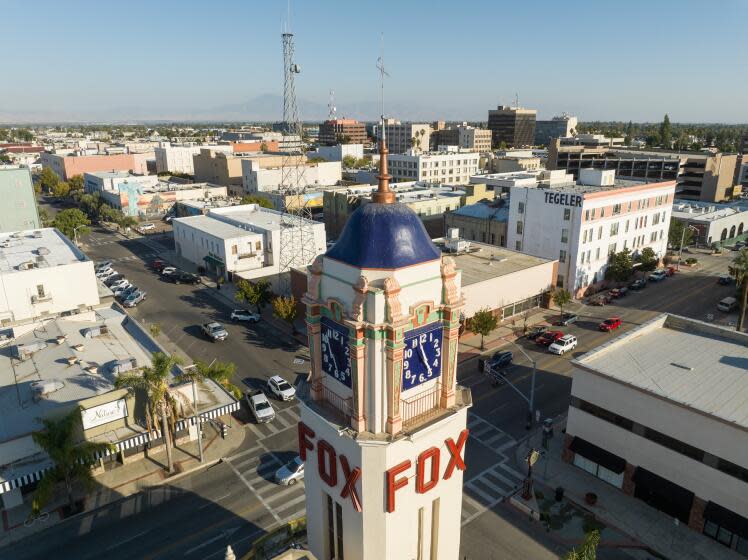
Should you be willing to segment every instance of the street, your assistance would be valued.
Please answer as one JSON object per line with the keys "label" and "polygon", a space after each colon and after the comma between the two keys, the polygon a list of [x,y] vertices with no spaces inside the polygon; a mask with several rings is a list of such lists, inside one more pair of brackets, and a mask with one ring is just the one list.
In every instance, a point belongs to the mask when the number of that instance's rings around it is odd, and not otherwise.
{"label": "street", "polygon": [[[273,482],[273,473],[297,453],[298,404],[272,401],[279,414],[273,423],[239,425],[246,435],[241,450],[216,465],[63,522],[44,532],[44,538],[31,537],[7,547],[1,555],[19,560],[54,556],[83,559],[99,557],[104,550],[109,558],[220,558],[229,542],[238,555],[247,551],[255,538],[285,522],[305,514],[303,482],[284,488]],[[234,383],[243,390],[260,385],[271,375],[280,374],[293,384],[296,376],[308,374],[308,350],[269,323],[235,324],[228,320],[231,307],[208,286],[175,285],[164,281],[146,265],[160,253],[154,249],[154,241],[127,240],[106,230],[96,229],[83,239],[85,252],[94,260],[113,260],[114,268],[148,293],[148,299],[128,312],[147,326],[154,324],[191,359],[231,361],[237,365]],[[470,558],[555,558],[563,551],[502,501],[522,483],[523,475],[512,462],[512,451],[526,435],[527,403],[507,385],[494,386],[478,369],[477,358],[462,363],[457,375],[459,383],[472,389],[474,404],[467,418],[471,436],[467,447],[463,507],[463,553]],[[705,320],[711,315],[724,322],[735,320],[716,311],[715,304],[732,290],[716,285],[716,276],[726,270],[729,257],[711,257],[699,268],[688,270],[600,308],[573,303],[564,310],[579,314],[578,322],[558,329],[578,337],[579,347],[565,356],[556,356],[531,341],[521,339],[516,343],[536,362],[535,407],[541,411],[541,418],[565,415],[571,386],[571,360],[665,311]],[[506,347],[514,352],[514,363],[506,372],[507,378],[524,394],[529,395],[532,365],[511,343]],[[226,342],[212,343],[201,334],[199,324],[214,320],[222,322],[230,333]],[[598,324],[611,315],[622,318],[622,327],[613,333],[600,332]],[[505,536],[497,546],[496,531]],[[493,553],[481,555],[489,545]],[[164,250],[169,249],[168,238],[163,243]]]}

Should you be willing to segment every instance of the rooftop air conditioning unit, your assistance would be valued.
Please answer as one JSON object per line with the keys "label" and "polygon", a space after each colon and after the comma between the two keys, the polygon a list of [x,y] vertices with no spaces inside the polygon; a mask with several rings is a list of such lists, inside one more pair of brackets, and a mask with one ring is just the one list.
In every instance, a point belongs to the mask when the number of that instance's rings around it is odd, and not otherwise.
{"label": "rooftop air conditioning unit", "polygon": [[50,251],[48,248],[44,247],[39,247],[37,250],[37,254],[42,256],[51,254],[50,253]]}
{"label": "rooftop air conditioning unit", "polygon": [[29,270],[35,268],[36,268],[36,263],[32,261],[27,261],[19,264],[17,267],[18,270]]}
{"label": "rooftop air conditioning unit", "polygon": [[38,400],[47,396],[65,387],[65,384],[59,380],[47,380],[45,381],[36,381],[31,383],[30,385],[33,395],[34,400]]}
{"label": "rooftop air conditioning unit", "polygon": [[42,232],[41,230],[35,230],[33,233],[33,237],[38,239],[43,237]]}
{"label": "rooftop air conditioning unit", "polygon": [[21,344],[17,345],[12,348],[12,355],[18,359],[23,360],[29,357],[34,353],[47,347],[47,343],[42,341],[39,341],[31,343],[25,344]]}

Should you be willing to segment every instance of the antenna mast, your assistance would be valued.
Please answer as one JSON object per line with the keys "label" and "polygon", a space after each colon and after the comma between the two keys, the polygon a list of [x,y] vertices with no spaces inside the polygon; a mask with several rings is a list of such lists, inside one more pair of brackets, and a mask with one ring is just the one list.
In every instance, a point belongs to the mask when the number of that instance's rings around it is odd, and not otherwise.
{"label": "antenna mast", "polygon": [[300,68],[294,61],[294,38],[290,25],[290,0],[289,0],[288,17],[282,37],[284,76],[283,119],[284,143],[279,190],[282,207],[278,271],[280,292],[286,295],[290,294],[290,269],[297,266],[306,266],[317,254],[315,243],[311,210],[306,199],[305,156],[301,123],[299,117],[295,89],[295,75],[300,74]]}

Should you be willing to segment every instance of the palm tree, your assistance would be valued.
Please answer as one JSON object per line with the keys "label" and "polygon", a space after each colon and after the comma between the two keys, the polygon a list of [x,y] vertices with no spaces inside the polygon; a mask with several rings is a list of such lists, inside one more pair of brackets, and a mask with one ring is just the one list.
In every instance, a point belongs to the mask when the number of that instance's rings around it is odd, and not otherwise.
{"label": "palm tree", "polygon": [[160,418],[161,424],[161,431],[167,454],[167,469],[170,474],[173,470],[172,447],[172,432],[177,413],[174,399],[169,391],[169,380],[172,369],[182,361],[177,356],[157,352],[153,353],[150,367],[144,367],[141,372],[130,372],[119,375],[115,381],[115,388],[127,388],[131,390],[141,390],[146,393],[148,401],[146,412],[146,422],[149,433],[154,430],[152,419]]}
{"label": "palm tree", "polygon": [[33,442],[46,452],[54,464],[53,468],[45,472],[36,490],[32,505],[33,515],[38,515],[40,510],[50,499],[57,483],[64,482],[69,506],[73,505],[73,485],[77,482],[81,482],[89,489],[93,482],[90,465],[93,463],[96,453],[114,450],[110,443],[102,443],[79,441],[81,430],[81,409],[77,407],[62,418],[56,419],[42,419],[43,430],[32,433]]}
{"label": "palm tree", "polygon": [[745,319],[746,308],[748,305],[748,248],[743,248],[733,260],[733,265],[728,267],[729,273],[736,281],[737,286],[741,289],[742,294],[741,299],[740,310],[737,327],[738,332],[742,331]]}

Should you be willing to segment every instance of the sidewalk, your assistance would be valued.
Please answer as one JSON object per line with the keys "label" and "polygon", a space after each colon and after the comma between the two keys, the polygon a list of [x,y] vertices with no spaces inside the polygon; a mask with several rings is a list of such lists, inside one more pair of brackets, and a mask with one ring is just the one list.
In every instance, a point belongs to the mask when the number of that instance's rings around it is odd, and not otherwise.
{"label": "sidewalk", "polygon": [[[173,482],[191,473],[208,467],[219,462],[223,458],[231,455],[244,446],[245,440],[250,432],[244,431],[242,423],[233,417],[223,417],[230,426],[226,439],[222,438],[214,425],[205,423],[203,440],[204,458],[203,464],[199,462],[197,441],[178,444],[172,450],[174,473],[169,477],[165,471],[166,453],[163,447],[151,451],[148,457],[107,471],[94,477],[94,484],[97,489],[88,495],[83,488],[76,488],[75,499],[84,499],[84,510],[74,517],[87,514],[92,511],[119,501],[151,487]],[[45,520],[41,519],[28,525],[24,523],[29,517],[31,512],[31,496],[27,497],[26,501],[23,505],[7,510],[2,510],[2,532],[0,532],[0,547],[4,546],[46,529],[58,523],[66,521],[62,516],[62,508],[65,504],[62,489],[58,489],[55,499],[45,507],[44,511],[49,513],[49,518]]]}
{"label": "sidewalk", "polygon": [[[564,487],[564,502],[570,502],[578,509],[592,515],[595,520],[669,559],[676,560],[744,560],[743,556],[711,539],[696,532],[683,524],[675,525],[672,518],[572,465],[562,461],[561,456],[563,437],[561,430],[565,425],[565,418],[554,427],[555,432],[546,455],[538,461],[533,469],[534,487],[546,496],[552,496],[556,487]],[[527,471],[525,461],[529,448],[541,449],[541,435],[539,429],[516,448],[515,465],[523,472]],[[583,498],[587,492],[595,492],[599,498],[595,505],[588,505]],[[614,543],[601,542],[601,546],[614,546]],[[638,545],[620,543],[624,548]]]}

